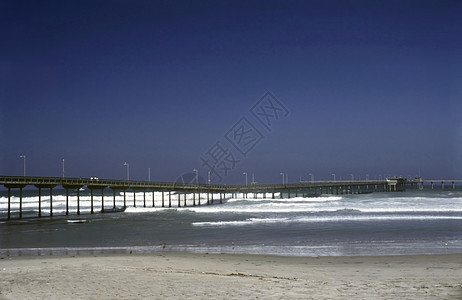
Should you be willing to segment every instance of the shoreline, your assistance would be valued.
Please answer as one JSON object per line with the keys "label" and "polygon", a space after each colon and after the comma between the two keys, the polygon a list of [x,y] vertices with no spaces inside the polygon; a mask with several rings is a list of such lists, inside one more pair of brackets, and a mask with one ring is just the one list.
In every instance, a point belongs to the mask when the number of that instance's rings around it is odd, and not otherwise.
{"label": "shoreline", "polygon": [[75,298],[81,299],[146,298],[160,299],[165,297],[181,299],[188,298],[264,298],[317,299],[371,298],[378,299],[405,298],[410,299],[462,299],[462,254],[433,255],[363,256],[332,256],[310,257],[236,254],[214,254],[165,252],[148,254],[114,254],[67,256],[50,256],[4,257],[0,258],[0,299],[32,299],[43,298],[52,299]]}

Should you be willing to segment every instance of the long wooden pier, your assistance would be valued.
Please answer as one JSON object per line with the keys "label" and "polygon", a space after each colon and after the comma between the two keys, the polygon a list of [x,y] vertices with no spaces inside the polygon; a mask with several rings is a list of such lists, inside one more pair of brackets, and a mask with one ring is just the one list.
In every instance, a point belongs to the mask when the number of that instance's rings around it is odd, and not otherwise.
{"label": "long wooden pier", "polygon": [[[65,189],[66,197],[65,215],[81,213],[80,206],[80,189],[85,188],[89,189],[91,194],[91,204],[90,213],[110,211],[117,211],[116,191],[123,192],[123,208],[130,206],[136,207],[136,192],[143,192],[143,207],[155,207],[155,202],[154,192],[162,192],[161,207],[172,207],[172,196],[176,194],[178,202],[177,207],[187,206],[186,195],[192,196],[192,206],[214,204],[214,195],[218,195],[220,204],[227,198],[235,197],[240,193],[245,199],[250,195],[262,194],[264,198],[269,197],[273,199],[277,197],[284,198],[314,196],[322,194],[356,194],[376,192],[391,192],[404,191],[407,183],[407,179],[399,178],[389,178],[385,180],[347,181],[320,181],[304,182],[293,184],[224,185],[139,181],[115,180],[90,178],[91,179],[73,178],[3,176],[0,176],[0,182],[8,191],[7,207],[6,211],[0,211],[8,219],[23,219],[23,189],[29,186],[33,186],[38,190],[37,217],[42,217],[42,190],[47,189],[49,193],[49,213],[46,217],[51,217],[55,214],[53,206],[53,189],[59,186]],[[15,189],[19,189],[19,208],[15,210],[12,209],[11,191]],[[113,199],[112,207],[104,207],[104,192],[107,188],[112,191]],[[71,211],[69,205],[69,191],[75,191],[77,195],[77,207],[75,211]],[[99,191],[101,195],[101,210],[95,211],[94,198],[94,191]],[[133,203],[128,203],[126,194],[133,191]],[[146,196],[148,192],[152,192],[152,203],[147,205]],[[206,196],[206,202],[201,204],[201,194]]]}

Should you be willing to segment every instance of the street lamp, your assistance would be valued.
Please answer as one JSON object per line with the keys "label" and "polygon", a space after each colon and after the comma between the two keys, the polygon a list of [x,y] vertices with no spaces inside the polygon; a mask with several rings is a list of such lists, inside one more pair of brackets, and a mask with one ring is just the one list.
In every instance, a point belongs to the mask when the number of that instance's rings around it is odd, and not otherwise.
{"label": "street lamp", "polygon": [[198,170],[194,168],[193,171],[194,172],[196,173],[195,178],[196,184],[198,184]]}
{"label": "street lamp", "polygon": [[208,171],[208,183],[210,186],[211,182],[211,171]]}
{"label": "street lamp", "polygon": [[311,179],[311,183],[313,183],[314,179],[314,175],[311,173],[307,174],[309,175]]}
{"label": "street lamp", "polygon": [[281,172],[280,174],[282,177],[282,183],[284,186],[284,182],[285,174]]}
{"label": "street lamp", "polygon": [[256,184],[255,181],[254,173],[252,173],[252,185],[255,185]]}
{"label": "street lamp", "polygon": [[64,180],[65,177],[65,160],[63,157],[62,162],[62,176]]}
{"label": "street lamp", "polygon": [[369,179],[369,174],[366,174],[366,181],[370,180]]}
{"label": "street lamp", "polygon": [[245,175],[245,184],[247,187],[248,183],[248,177],[247,172],[243,172],[243,175]]}
{"label": "street lamp", "polygon": [[126,166],[127,172],[127,181],[129,181],[129,163],[125,162],[124,161],[124,166]]}
{"label": "street lamp", "polygon": [[333,178],[334,183],[336,180],[335,174],[332,174]]}
{"label": "street lamp", "polygon": [[354,174],[350,174],[352,182],[353,180],[354,182]]}
{"label": "street lamp", "polygon": [[23,174],[25,175],[23,175],[25,178],[26,174],[26,155],[22,154],[21,153],[20,158],[23,158],[24,162],[23,163]]}
{"label": "street lamp", "polygon": [[150,183],[151,179],[151,168],[148,168],[148,180]]}

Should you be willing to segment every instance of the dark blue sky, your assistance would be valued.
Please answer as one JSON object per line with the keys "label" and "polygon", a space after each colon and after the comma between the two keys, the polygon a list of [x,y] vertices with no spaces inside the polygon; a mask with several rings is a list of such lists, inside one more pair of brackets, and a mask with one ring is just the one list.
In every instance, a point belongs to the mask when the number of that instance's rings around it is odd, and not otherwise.
{"label": "dark blue sky", "polygon": [[[462,178],[462,2],[456,1],[267,1],[1,1],[0,6],[0,175],[22,175],[23,160],[19,157],[23,152],[27,158],[27,176],[61,176],[64,157],[67,177],[125,178],[126,171],[123,162],[129,162],[131,179],[145,180],[150,167],[152,180],[171,181],[195,168],[206,178],[208,169],[202,161],[208,161],[226,184],[244,183],[244,171],[261,183],[281,182],[280,172],[289,173],[289,181],[307,180],[309,172],[319,179],[359,177],[377,178],[381,175],[422,176],[426,178]],[[266,128],[250,111],[269,90],[287,111],[273,110],[270,129]],[[253,134],[234,141],[246,148],[243,155],[227,138],[239,131]]]}

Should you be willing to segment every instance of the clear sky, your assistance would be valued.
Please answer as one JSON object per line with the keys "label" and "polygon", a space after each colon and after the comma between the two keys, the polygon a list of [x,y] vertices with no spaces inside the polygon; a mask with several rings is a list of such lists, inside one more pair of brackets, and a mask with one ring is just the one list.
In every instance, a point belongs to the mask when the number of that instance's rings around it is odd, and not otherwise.
{"label": "clear sky", "polygon": [[147,180],[150,167],[152,181],[172,181],[196,168],[204,179],[212,169],[212,183],[234,184],[246,181],[243,171],[260,183],[281,183],[281,172],[289,174],[289,183],[308,179],[311,172],[315,180],[346,179],[396,175],[429,178],[462,178],[462,1],[456,1],[167,1],[0,1],[0,175],[23,175],[23,160],[19,155],[26,154],[27,176],[62,176],[62,159],[65,159],[66,176],[124,179],[126,175],[125,161],[130,164],[130,179]]}

